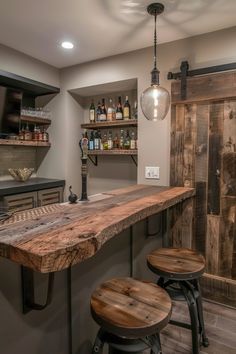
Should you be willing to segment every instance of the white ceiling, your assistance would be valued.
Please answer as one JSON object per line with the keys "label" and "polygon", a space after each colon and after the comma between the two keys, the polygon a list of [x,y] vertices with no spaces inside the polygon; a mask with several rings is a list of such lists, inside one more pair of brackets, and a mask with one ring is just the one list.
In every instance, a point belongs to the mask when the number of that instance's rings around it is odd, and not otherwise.
{"label": "white ceiling", "polygon": [[[153,17],[147,14],[146,7],[153,1],[141,0],[0,0],[0,43],[16,49],[29,55],[59,68],[141,48],[153,45]],[[164,0],[160,1],[165,5],[165,12],[158,19],[158,43],[166,42],[229,27],[236,25],[236,0]],[[59,43],[63,40],[69,40],[74,42],[75,48],[69,52],[61,48]]]}

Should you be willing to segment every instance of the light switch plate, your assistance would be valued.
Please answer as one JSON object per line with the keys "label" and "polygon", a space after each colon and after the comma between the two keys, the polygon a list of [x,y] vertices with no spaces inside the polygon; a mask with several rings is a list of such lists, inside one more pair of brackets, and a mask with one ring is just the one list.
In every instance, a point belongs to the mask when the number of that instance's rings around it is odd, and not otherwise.
{"label": "light switch plate", "polygon": [[159,181],[160,177],[160,168],[156,166],[150,167],[146,166],[145,169],[145,178],[148,179],[158,179]]}

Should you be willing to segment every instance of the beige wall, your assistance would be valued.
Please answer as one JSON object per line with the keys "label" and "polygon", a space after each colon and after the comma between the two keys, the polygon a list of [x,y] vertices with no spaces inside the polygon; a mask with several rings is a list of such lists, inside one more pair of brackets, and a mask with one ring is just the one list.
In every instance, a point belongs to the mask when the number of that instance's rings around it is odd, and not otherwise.
{"label": "beige wall", "polygon": [[6,71],[44,83],[50,85],[58,87],[60,85],[59,80],[59,73],[58,69],[22,53],[6,46],[0,44],[0,70]]}
{"label": "beige wall", "polygon": [[[61,70],[61,84],[62,90],[61,99],[66,101],[66,110],[63,110],[63,118],[56,117],[60,121],[64,121],[64,126],[67,132],[67,139],[63,147],[63,153],[67,166],[66,177],[69,182],[73,182],[75,190],[79,191],[80,187],[80,178],[76,179],[80,169],[78,163],[80,155],[77,145],[81,135],[80,126],[81,121],[80,110],[82,108],[69,97],[68,90],[116,81],[134,78],[138,78],[138,98],[142,92],[150,83],[150,71],[152,68],[152,47],[119,55],[71,67]],[[166,79],[168,71],[179,71],[179,67],[182,60],[188,60],[190,64],[190,68],[197,68],[236,61],[236,27],[232,28],[165,44],[158,46],[158,66],[161,71],[161,84],[169,90],[171,82]],[[138,130],[139,146],[138,182],[147,184],[168,185],[169,181],[169,158],[170,136],[170,112],[164,121],[155,123],[146,120],[142,114],[139,106],[139,126]],[[149,180],[145,180],[144,175],[145,166],[160,166],[160,181]],[[117,177],[114,181],[114,186],[122,184],[122,180],[119,181],[120,168],[118,163],[106,160],[105,166],[108,170],[109,166],[117,172]],[[55,160],[48,160],[51,170],[55,169],[58,160],[56,156],[62,153],[58,150],[54,151]],[[94,172],[93,180],[90,179],[90,186],[98,183],[98,178],[102,178],[102,176],[96,177]],[[101,189],[106,187],[101,184]],[[110,182],[109,188],[113,185]]]}

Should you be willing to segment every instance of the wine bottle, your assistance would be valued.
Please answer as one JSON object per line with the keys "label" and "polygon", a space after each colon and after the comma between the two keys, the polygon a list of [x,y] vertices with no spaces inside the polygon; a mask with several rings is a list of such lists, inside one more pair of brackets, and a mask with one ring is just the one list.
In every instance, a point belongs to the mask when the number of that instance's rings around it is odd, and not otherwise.
{"label": "wine bottle", "polygon": [[113,147],[112,133],[113,132],[109,131],[108,138],[108,150],[111,150]]}
{"label": "wine bottle", "polygon": [[122,149],[124,148],[124,133],[123,129],[121,129],[120,134],[119,148]]}
{"label": "wine bottle", "polygon": [[124,149],[130,149],[130,144],[131,138],[130,140],[129,130],[127,130],[125,139],[124,140]]}
{"label": "wine bottle", "polygon": [[94,150],[100,150],[100,137],[98,131],[95,132],[94,141]]}
{"label": "wine bottle", "polygon": [[94,123],[95,121],[95,107],[93,99],[90,106],[89,115],[90,119],[90,123]]}
{"label": "wine bottle", "polygon": [[99,123],[100,120],[101,110],[101,104],[99,100],[96,112],[96,119]]}
{"label": "wine bottle", "polygon": [[126,96],[126,99],[124,105],[123,114],[124,120],[129,120],[130,118],[130,105],[128,100],[128,96]]}
{"label": "wine bottle", "polygon": [[121,101],[121,96],[119,96],[118,101],[118,103],[116,109],[116,120],[122,120],[123,118],[123,111]]}
{"label": "wine bottle", "polygon": [[134,150],[136,147],[135,134],[133,130],[131,133],[130,148],[130,149]]}
{"label": "wine bottle", "polygon": [[111,98],[109,100],[109,104],[107,110],[107,121],[112,121],[114,116],[114,111],[113,102]]}
{"label": "wine bottle", "polygon": [[94,150],[94,135],[93,130],[90,135],[89,144],[89,150]]}
{"label": "wine bottle", "polygon": [[107,111],[105,103],[105,99],[103,97],[102,101],[101,110],[100,117],[100,121],[106,121],[107,119]]}

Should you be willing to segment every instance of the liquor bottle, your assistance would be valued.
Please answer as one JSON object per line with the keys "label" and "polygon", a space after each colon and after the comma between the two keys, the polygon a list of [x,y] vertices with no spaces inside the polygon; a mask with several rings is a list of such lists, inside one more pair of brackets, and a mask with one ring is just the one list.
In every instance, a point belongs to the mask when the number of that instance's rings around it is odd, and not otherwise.
{"label": "liquor bottle", "polygon": [[104,150],[108,150],[108,141],[107,134],[105,131],[104,134],[102,138],[102,149]]}
{"label": "liquor bottle", "polygon": [[122,120],[123,118],[123,111],[121,101],[121,96],[119,96],[118,101],[118,103],[116,109],[116,120]]}
{"label": "liquor bottle", "polygon": [[33,139],[34,141],[38,141],[39,139],[39,135],[37,126],[35,124],[33,134]]}
{"label": "liquor bottle", "polygon": [[108,150],[111,150],[113,147],[112,133],[113,132],[109,131],[108,138]]}
{"label": "liquor bottle", "polygon": [[19,140],[23,140],[26,138],[24,137],[25,131],[24,127],[23,125],[19,131]]}
{"label": "liquor bottle", "polygon": [[124,148],[124,133],[123,129],[121,129],[120,134],[119,148],[122,149]]}
{"label": "liquor bottle", "polygon": [[100,121],[106,121],[107,119],[107,111],[105,103],[105,99],[103,97],[102,101],[101,110],[100,117]]}
{"label": "liquor bottle", "polygon": [[95,132],[94,141],[94,150],[100,150],[100,139],[99,132],[97,131]]}
{"label": "liquor bottle", "polygon": [[129,120],[130,118],[130,105],[128,100],[128,96],[126,96],[126,99],[124,105],[123,114],[124,120]]}
{"label": "liquor bottle", "polygon": [[124,140],[124,149],[130,149],[130,145],[131,141],[129,133],[129,130],[127,130],[125,139]]}
{"label": "liquor bottle", "polygon": [[43,133],[42,129],[38,128],[38,141],[43,141]]}
{"label": "liquor bottle", "polygon": [[136,146],[136,143],[135,134],[133,130],[131,133],[130,145],[130,149],[135,150]]}
{"label": "liquor bottle", "polygon": [[107,121],[112,121],[114,118],[114,107],[112,99],[110,97],[109,102],[109,104],[107,110]]}
{"label": "liquor bottle", "polygon": [[92,131],[90,135],[89,144],[89,150],[94,150],[94,132]]}
{"label": "liquor bottle", "polygon": [[28,141],[32,140],[32,133],[29,129],[28,122],[25,129],[24,137],[26,141]]}
{"label": "liquor bottle", "polygon": [[96,119],[99,123],[100,120],[101,110],[101,104],[99,100],[96,112]]}
{"label": "liquor bottle", "polygon": [[133,114],[133,118],[136,119],[138,118],[138,109],[137,102],[135,99],[134,105]]}
{"label": "liquor bottle", "polygon": [[94,123],[95,121],[95,107],[93,99],[90,106],[89,114],[90,122],[90,123]]}
{"label": "liquor bottle", "polygon": [[113,148],[115,149],[119,149],[119,140],[117,132],[113,140]]}
{"label": "liquor bottle", "polygon": [[45,142],[49,142],[49,135],[47,131],[45,130],[47,129],[44,129],[43,134],[43,141]]}

